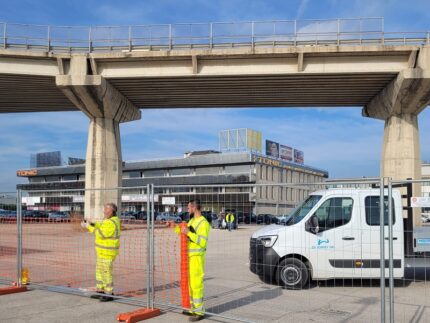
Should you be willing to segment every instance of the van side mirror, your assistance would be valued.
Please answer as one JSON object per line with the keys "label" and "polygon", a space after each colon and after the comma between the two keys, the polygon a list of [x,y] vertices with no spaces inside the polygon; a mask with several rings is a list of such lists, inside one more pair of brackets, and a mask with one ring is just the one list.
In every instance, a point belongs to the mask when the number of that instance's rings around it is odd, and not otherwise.
{"label": "van side mirror", "polygon": [[312,215],[307,222],[305,226],[306,231],[310,232],[314,234],[317,234],[319,231],[319,224],[318,219],[316,215]]}

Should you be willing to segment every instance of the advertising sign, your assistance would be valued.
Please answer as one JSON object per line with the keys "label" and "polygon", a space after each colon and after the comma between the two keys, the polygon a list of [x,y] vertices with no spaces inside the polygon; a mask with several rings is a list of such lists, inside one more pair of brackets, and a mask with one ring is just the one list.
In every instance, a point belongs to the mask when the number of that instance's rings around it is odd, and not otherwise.
{"label": "advertising sign", "polygon": [[411,197],[411,207],[430,207],[430,197]]}
{"label": "advertising sign", "polygon": [[279,158],[279,143],[274,142],[269,140],[266,140],[266,154],[267,156],[271,156],[277,158]]}
{"label": "advertising sign", "polygon": [[175,197],[162,197],[162,205],[175,205]]}
{"label": "advertising sign", "polygon": [[294,150],[294,162],[300,164],[304,164],[304,156],[302,151],[295,149]]}
{"label": "advertising sign", "polygon": [[280,158],[287,161],[293,161],[293,148],[283,145],[278,146],[280,147],[279,150]]}
{"label": "advertising sign", "polygon": [[30,170],[18,170],[17,172],[17,176],[20,177],[25,177],[36,176],[38,174],[36,169],[32,169]]}

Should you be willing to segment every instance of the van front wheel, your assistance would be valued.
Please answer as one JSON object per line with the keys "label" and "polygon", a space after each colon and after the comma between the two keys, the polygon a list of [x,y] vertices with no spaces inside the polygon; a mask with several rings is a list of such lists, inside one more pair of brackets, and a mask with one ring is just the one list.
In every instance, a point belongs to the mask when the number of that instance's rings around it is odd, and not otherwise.
{"label": "van front wheel", "polygon": [[307,268],[305,264],[301,260],[294,258],[288,258],[281,261],[277,269],[277,280],[278,284],[287,288],[288,289],[301,289],[305,286],[308,281],[309,277],[309,273]]}

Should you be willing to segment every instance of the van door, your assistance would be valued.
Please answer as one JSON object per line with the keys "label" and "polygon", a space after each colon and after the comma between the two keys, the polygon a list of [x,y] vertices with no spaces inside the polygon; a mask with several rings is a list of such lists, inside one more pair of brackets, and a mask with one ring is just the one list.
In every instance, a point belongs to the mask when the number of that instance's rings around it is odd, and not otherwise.
{"label": "van door", "polygon": [[[363,210],[362,215],[362,239],[363,243],[362,250],[362,278],[380,277],[380,196],[375,194],[369,194],[361,193],[360,202]],[[400,192],[393,190],[393,255],[394,277],[403,277],[403,256],[404,258],[403,241],[402,206],[397,202],[401,200]],[[385,242],[385,257],[386,277],[388,277],[388,261],[389,257],[388,232],[388,196],[384,197],[384,208],[385,212],[384,216]]]}
{"label": "van door", "polygon": [[328,196],[314,213],[307,221],[311,221],[313,216],[317,218],[318,222],[318,233],[311,232],[306,224],[306,235],[308,235],[310,260],[313,270],[313,277],[318,279],[339,278],[349,278],[360,277],[359,270],[356,269],[355,261],[361,258],[361,246],[360,219],[358,209],[358,194],[356,198],[351,196],[342,194]]}

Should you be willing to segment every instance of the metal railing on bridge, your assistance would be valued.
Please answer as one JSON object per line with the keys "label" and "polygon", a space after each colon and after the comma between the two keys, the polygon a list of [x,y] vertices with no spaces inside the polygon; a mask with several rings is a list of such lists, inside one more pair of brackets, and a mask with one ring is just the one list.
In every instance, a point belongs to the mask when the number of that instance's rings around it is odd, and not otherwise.
{"label": "metal railing on bridge", "polygon": [[211,49],[216,48],[255,47],[280,47],[326,45],[417,45],[430,44],[430,32],[426,31],[418,32],[384,32],[384,18],[363,18],[320,20],[249,21],[245,22],[180,23],[174,24],[141,25],[125,26],[58,26],[5,23],[0,23],[0,46],[7,48],[61,52],[139,51],[152,50]]}

